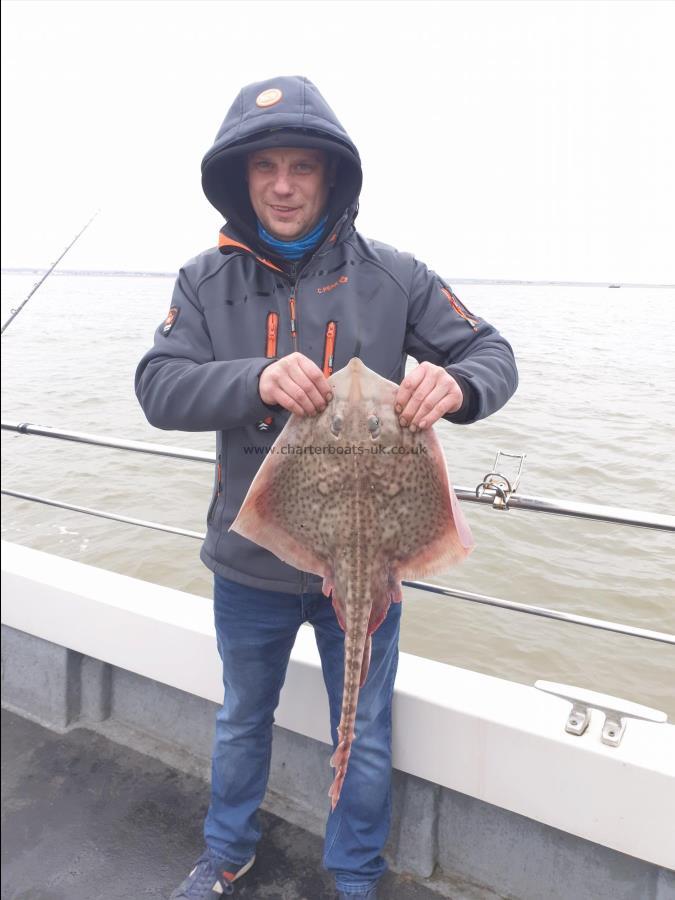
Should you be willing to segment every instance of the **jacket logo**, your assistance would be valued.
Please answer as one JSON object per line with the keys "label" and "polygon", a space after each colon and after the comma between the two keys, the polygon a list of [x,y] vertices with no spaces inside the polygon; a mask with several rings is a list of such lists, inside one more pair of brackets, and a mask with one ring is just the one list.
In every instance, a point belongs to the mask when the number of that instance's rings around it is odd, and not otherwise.
{"label": "jacket logo", "polygon": [[333,290],[342,284],[346,284],[349,280],[347,276],[340,276],[337,281],[327,285],[317,288],[317,294],[324,294],[329,292]]}
{"label": "jacket logo", "polygon": [[180,312],[180,307],[174,306],[170,308],[167,317],[161,327],[161,332],[164,336],[168,336],[176,322]]}
{"label": "jacket logo", "polygon": [[282,91],[277,88],[271,88],[261,92],[256,99],[256,105],[260,108],[266,108],[274,105],[282,99]]}
{"label": "jacket logo", "polygon": [[454,294],[453,292],[442,286],[441,290],[447,298],[452,306],[455,312],[471,326],[473,331],[477,331],[479,319],[472,314],[461,302]]}

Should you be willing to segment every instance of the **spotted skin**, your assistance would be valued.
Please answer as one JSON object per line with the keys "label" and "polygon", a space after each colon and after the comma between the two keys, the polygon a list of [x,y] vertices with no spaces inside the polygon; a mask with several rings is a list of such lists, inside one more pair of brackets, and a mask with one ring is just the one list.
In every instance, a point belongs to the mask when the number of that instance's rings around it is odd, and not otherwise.
{"label": "spotted skin", "polygon": [[462,560],[473,548],[471,533],[448,481],[444,458],[433,429],[413,433],[401,428],[393,407],[397,386],[368,369],[360,360],[355,359],[329,379],[334,397],[325,411],[313,418],[292,415],[257,474],[231,528],[274,553],[282,560],[302,570],[314,572],[324,577],[324,593],[331,597],[338,620],[345,633],[344,682],[338,744],[331,760],[336,772],[330,794],[333,810],[338,801],[352,746],[359,690],[367,678],[371,637],[385,617],[391,602],[401,602],[401,579],[437,573]]}

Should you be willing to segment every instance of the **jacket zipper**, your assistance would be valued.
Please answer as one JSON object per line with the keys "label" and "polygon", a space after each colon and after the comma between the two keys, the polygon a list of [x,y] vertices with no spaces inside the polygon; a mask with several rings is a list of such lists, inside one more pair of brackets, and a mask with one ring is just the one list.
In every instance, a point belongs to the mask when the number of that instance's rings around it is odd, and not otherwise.
{"label": "jacket zipper", "polygon": [[290,325],[292,347],[294,352],[298,351],[297,321],[296,316],[296,301],[297,287],[299,279],[298,262],[291,262],[289,275],[293,280],[293,284],[289,301]]}
{"label": "jacket zipper", "polygon": [[296,313],[296,302],[295,297],[296,287],[294,286],[293,291],[289,299],[290,327],[292,346],[294,352],[297,352],[298,348]]}
{"label": "jacket zipper", "polygon": [[[267,316],[266,327],[265,356],[269,359],[275,358],[277,354],[278,328],[279,314],[274,311],[270,311]],[[268,431],[272,428],[274,421],[273,416],[268,416],[258,422],[256,426],[259,431],[264,432]]]}
{"label": "jacket zipper", "polygon": [[336,340],[337,323],[334,321],[329,321],[326,326],[324,346],[323,365],[322,369],[324,377],[328,378],[332,374],[334,365],[334,359]]}
{"label": "jacket zipper", "polygon": [[451,304],[456,313],[468,323],[474,332],[478,331],[478,321],[461,302],[454,294],[452,291],[442,286],[441,290],[445,295]]}
{"label": "jacket zipper", "polygon": [[212,523],[217,503],[222,491],[222,455],[219,452],[217,462],[217,480],[216,491],[213,497],[207,513],[207,526]]}
{"label": "jacket zipper", "polygon": [[[298,352],[298,338],[297,325],[296,302],[297,289],[299,278],[298,263],[291,262],[289,275],[294,279],[291,294],[289,298],[290,327],[292,346],[294,352]],[[300,573],[300,590],[301,594],[307,593],[310,575],[302,570]]]}

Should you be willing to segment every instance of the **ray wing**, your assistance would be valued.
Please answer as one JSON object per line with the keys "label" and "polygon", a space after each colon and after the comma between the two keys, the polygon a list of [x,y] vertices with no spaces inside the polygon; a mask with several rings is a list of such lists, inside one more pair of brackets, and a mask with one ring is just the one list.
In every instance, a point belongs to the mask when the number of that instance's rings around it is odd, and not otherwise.
{"label": "ray wing", "polygon": [[291,417],[254,479],[231,529],[269,550],[285,562],[301,570],[313,572],[326,577],[332,572],[331,559],[334,552],[333,538],[337,531],[337,509],[332,500],[341,489],[341,475],[335,457],[328,458],[320,453],[311,452],[311,423],[297,417]]}
{"label": "ray wing", "polygon": [[382,491],[374,492],[379,504],[378,519],[380,523],[383,558],[391,562],[395,579],[417,577],[442,572],[466,557],[474,546],[470,529],[448,480],[445,462],[439,442],[432,430],[416,434],[412,447],[421,449],[414,452],[387,455],[382,466]]}

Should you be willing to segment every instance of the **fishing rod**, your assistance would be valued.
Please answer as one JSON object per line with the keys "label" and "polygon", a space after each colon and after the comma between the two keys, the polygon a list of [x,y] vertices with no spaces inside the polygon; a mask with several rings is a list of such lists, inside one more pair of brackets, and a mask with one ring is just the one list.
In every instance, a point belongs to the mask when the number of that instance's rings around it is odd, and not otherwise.
{"label": "fishing rod", "polygon": [[0,336],[8,326],[19,313],[37,290],[51,273],[61,260],[89,226],[101,210],[97,210],[90,219],[43,276],[37,284],[35,284],[31,291],[18,308],[12,310],[9,317],[0,330]]}

